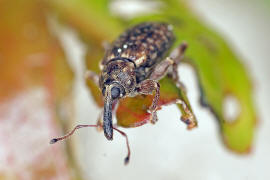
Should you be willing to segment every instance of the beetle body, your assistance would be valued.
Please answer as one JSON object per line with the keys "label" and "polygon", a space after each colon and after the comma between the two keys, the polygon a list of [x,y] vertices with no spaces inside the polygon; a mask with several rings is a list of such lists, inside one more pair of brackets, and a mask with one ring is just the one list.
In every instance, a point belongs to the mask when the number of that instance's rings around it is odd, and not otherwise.
{"label": "beetle body", "polygon": [[[162,60],[173,43],[175,38],[172,30],[172,26],[165,23],[143,23],[129,29],[125,32],[113,43],[111,48],[107,51],[104,58],[101,63],[102,75],[109,77],[110,75],[108,71],[111,68],[106,65],[113,64],[111,63],[116,61],[116,65],[118,61],[130,62],[125,64],[133,64],[131,65],[127,65],[135,68],[136,76],[136,84],[143,80],[147,79],[155,65]],[[105,83],[104,81],[100,83]]]}
{"label": "beetle body", "polygon": [[[126,134],[112,125],[112,112],[113,106],[120,98],[129,97],[133,97],[139,94],[143,94],[147,95],[155,93],[152,103],[148,110],[151,113],[149,122],[154,123],[157,121],[157,117],[156,112],[158,108],[158,104],[160,93],[160,84],[157,82],[167,74],[174,80],[177,86],[181,86],[178,76],[177,66],[181,60],[187,46],[185,42],[171,52],[168,57],[164,58],[174,41],[174,35],[172,31],[172,26],[165,23],[153,22],[147,22],[135,26],[129,29],[122,34],[113,42],[111,47],[107,49],[104,57],[100,64],[101,74],[99,75],[91,71],[87,71],[86,77],[94,81],[99,87],[104,97],[103,122],[99,121],[97,125],[78,125],[66,135],[61,137],[55,138],[50,141],[52,144],[69,137],[74,133],[76,129],[87,127],[99,127],[103,124],[104,135],[109,140],[113,140],[113,130],[115,130],[125,137],[128,150],[128,154],[125,160],[125,164],[127,164],[130,158],[130,149],[128,143],[128,139]],[[188,126],[189,130],[197,126],[196,120],[190,112],[184,101],[179,99],[175,102],[180,104],[184,109],[187,114],[191,114],[187,117],[181,118]]]}
{"label": "beetle body", "polygon": [[104,58],[101,63],[101,68],[102,72],[98,82],[105,98],[103,124],[105,135],[108,139],[112,139],[112,123],[111,118],[112,104],[113,100],[129,96],[134,96],[138,94],[138,84],[149,78],[150,75],[155,67],[164,57],[173,43],[174,37],[171,26],[165,23],[143,23],[129,29],[121,35],[118,38],[107,51]]}

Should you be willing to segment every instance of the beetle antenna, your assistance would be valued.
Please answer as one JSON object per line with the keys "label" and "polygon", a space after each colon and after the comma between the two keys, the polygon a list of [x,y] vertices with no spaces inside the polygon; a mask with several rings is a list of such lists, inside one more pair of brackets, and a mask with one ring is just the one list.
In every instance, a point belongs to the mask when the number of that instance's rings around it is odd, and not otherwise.
{"label": "beetle antenna", "polygon": [[77,125],[74,129],[65,135],[61,137],[51,139],[50,144],[53,144],[57,142],[68,138],[78,129],[85,127],[98,127],[98,125]]}
{"label": "beetle antenna", "polygon": [[[74,129],[65,135],[61,137],[51,139],[50,144],[53,144],[57,142],[68,138],[78,129],[86,127],[96,127],[96,128],[100,126],[98,125],[77,125]],[[127,165],[129,163],[131,152],[130,153],[130,148],[129,144],[128,137],[125,132],[124,132],[120,130],[115,127],[111,127],[115,130],[121,134],[126,140],[126,144],[128,152],[128,153],[124,160],[124,164]]]}
{"label": "beetle antenna", "polygon": [[125,132],[122,131],[114,127],[112,128],[119,132],[122,136],[124,136],[126,140],[126,144],[128,152],[128,153],[125,159],[124,158],[124,163],[126,166],[129,162],[130,158],[131,151],[130,153],[130,148],[128,138]]}

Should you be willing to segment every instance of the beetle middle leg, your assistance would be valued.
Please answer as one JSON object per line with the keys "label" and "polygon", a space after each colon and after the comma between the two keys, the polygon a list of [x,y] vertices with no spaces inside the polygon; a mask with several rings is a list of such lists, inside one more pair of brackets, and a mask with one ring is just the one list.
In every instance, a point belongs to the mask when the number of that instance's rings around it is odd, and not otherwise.
{"label": "beetle middle leg", "polygon": [[[149,79],[153,81],[157,81],[164,77],[167,74],[173,79],[178,87],[185,91],[185,89],[184,85],[180,82],[177,69],[178,64],[180,63],[183,57],[185,51],[187,47],[187,43],[182,43],[180,46],[173,50],[169,57],[157,64],[150,76]],[[182,115],[181,119],[188,127],[188,129],[191,129],[197,126],[197,122],[188,108],[184,101],[180,100],[178,100],[174,103],[181,105],[185,112],[185,115]]]}
{"label": "beetle middle leg", "polygon": [[152,104],[149,109],[151,113],[150,123],[155,123],[157,120],[157,116],[156,112],[158,107],[158,103],[160,95],[160,86],[158,82],[157,81],[161,79],[167,74],[168,70],[172,67],[172,76],[175,81],[179,82],[179,80],[176,67],[182,58],[184,53],[187,46],[187,43],[183,43],[169,55],[171,56],[169,57],[157,64],[150,76],[149,79],[143,81],[138,85],[137,92],[141,94],[147,94],[145,95],[152,94],[154,90],[155,91],[155,95]]}
{"label": "beetle middle leg", "polygon": [[184,56],[185,51],[187,48],[187,44],[185,43],[183,43],[180,45],[172,51],[170,55],[164,60],[157,64],[155,68],[150,76],[150,79],[159,80],[163,78],[164,76],[168,74],[169,77],[173,79],[178,87],[184,90],[185,90],[185,86],[181,83],[179,79],[178,72],[177,67],[178,69],[178,64],[180,63]]}
{"label": "beetle middle leg", "polygon": [[184,53],[187,47],[187,45],[186,43],[182,43],[182,44],[173,50],[169,57],[157,64],[150,76],[150,79],[156,80],[160,80],[161,79],[168,73],[169,76],[177,83],[179,82],[179,78],[178,74],[177,67],[184,55]]}
{"label": "beetle middle leg", "polygon": [[143,81],[137,86],[137,91],[138,93],[148,95],[153,93],[153,91],[155,91],[155,95],[151,105],[149,109],[149,110],[151,113],[150,122],[154,124],[157,120],[157,116],[156,112],[158,107],[158,103],[160,95],[160,86],[158,82],[154,80],[148,79],[147,79]]}

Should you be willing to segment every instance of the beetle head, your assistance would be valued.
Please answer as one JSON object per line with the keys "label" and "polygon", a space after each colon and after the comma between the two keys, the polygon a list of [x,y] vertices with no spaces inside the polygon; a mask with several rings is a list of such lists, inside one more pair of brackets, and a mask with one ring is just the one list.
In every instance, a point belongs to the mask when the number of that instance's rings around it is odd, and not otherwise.
{"label": "beetle head", "polygon": [[113,136],[112,115],[112,109],[113,103],[114,101],[123,97],[127,95],[131,95],[134,91],[136,83],[135,74],[135,68],[133,63],[120,60],[114,60],[106,65],[102,72],[102,73],[100,77],[100,87],[102,91],[102,93],[104,97],[104,104],[103,125],[104,133],[106,137],[108,140],[112,140]]}
{"label": "beetle head", "polygon": [[118,95],[118,92],[120,92],[119,97],[122,97],[126,95],[130,95],[134,91],[136,84],[136,77],[135,68],[133,63],[120,60],[115,60],[115,61],[108,63],[103,70],[101,75],[100,78],[100,87],[104,96],[105,96],[105,92],[106,86],[117,83],[117,84],[121,86],[121,88],[117,87],[113,89],[113,94],[111,95]]}

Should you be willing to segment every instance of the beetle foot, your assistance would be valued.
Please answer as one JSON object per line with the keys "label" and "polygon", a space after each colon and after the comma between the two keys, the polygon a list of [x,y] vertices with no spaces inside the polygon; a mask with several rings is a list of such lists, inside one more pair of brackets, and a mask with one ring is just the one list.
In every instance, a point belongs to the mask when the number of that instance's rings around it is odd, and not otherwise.
{"label": "beetle foot", "polygon": [[158,119],[156,111],[152,111],[152,113],[150,110],[151,115],[150,116],[150,120],[149,120],[151,124],[155,124],[158,120]]}
{"label": "beetle foot", "polygon": [[181,121],[182,121],[187,125],[187,129],[190,130],[196,127],[197,127],[198,124],[196,119],[192,112],[191,111],[188,107],[186,103],[182,100],[178,99],[177,101],[176,99],[176,104],[182,105],[181,106],[181,107],[184,111],[183,113],[182,111]]}
{"label": "beetle foot", "polygon": [[192,115],[185,115],[181,116],[181,121],[182,121],[187,125],[187,129],[190,130],[196,127],[197,127],[197,122],[198,121],[194,120],[194,116]]}

